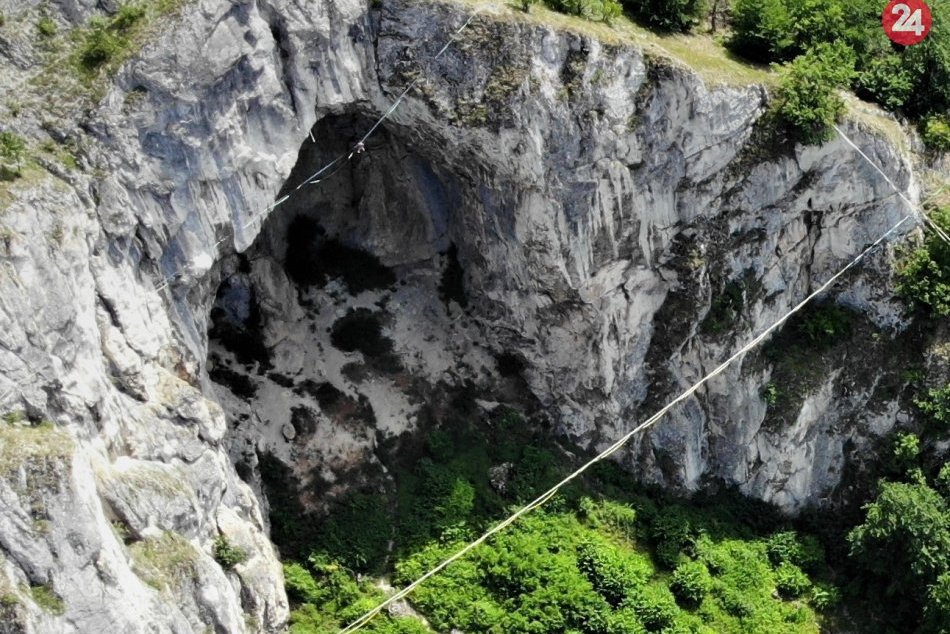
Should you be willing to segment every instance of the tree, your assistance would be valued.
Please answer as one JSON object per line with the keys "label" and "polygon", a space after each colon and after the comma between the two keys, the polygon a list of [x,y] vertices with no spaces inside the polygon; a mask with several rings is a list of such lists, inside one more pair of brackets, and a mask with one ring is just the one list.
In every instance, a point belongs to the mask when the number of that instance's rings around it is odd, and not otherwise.
{"label": "tree", "polygon": [[846,106],[838,93],[839,89],[848,84],[854,73],[854,52],[842,44],[832,45],[821,45],[801,56],[781,69],[782,76],[774,108],[775,114],[794,137],[806,144],[819,144],[830,138],[830,127],[843,112]]}
{"label": "tree", "polygon": [[669,32],[687,32],[700,23],[707,13],[706,0],[627,0],[624,4],[633,16],[639,21],[659,30]]}
{"label": "tree", "polygon": [[939,494],[924,483],[883,482],[877,499],[866,507],[866,520],[848,534],[852,556],[867,575],[867,582],[873,595],[888,597],[893,614],[898,617],[917,620],[930,590],[950,569],[950,515],[946,502]]}

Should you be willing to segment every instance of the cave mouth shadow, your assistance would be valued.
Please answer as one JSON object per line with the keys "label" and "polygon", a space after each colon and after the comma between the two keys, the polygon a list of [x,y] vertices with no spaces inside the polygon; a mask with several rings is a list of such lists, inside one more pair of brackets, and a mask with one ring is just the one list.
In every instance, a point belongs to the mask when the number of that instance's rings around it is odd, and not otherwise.
{"label": "cave mouth shadow", "polygon": [[[298,230],[324,240],[335,241],[333,258],[341,261],[340,269],[354,256],[353,249],[364,251],[387,267],[405,267],[434,260],[437,256],[447,254],[453,244],[459,244],[463,193],[463,187],[455,176],[416,144],[408,140],[410,130],[381,125],[365,143],[363,152],[353,152],[353,147],[376,122],[368,116],[355,111],[326,117],[316,123],[300,147],[298,159],[276,199],[288,198],[270,214],[250,251],[251,257],[266,252],[279,261],[286,261],[287,247],[304,239]],[[376,274],[368,259],[351,261],[352,266],[367,266],[371,276]]]}

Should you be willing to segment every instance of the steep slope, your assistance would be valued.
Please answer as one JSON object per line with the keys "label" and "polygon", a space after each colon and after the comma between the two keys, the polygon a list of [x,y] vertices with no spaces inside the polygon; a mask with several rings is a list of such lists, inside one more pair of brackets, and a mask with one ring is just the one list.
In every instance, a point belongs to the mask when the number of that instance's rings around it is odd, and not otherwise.
{"label": "steep slope", "polygon": [[[470,12],[464,5],[392,2],[370,10],[361,3],[228,2],[201,0],[168,17],[149,44],[123,66],[91,112],[65,94],[30,102],[30,69],[46,57],[22,29],[40,10],[4,1],[2,85],[26,105],[4,104],[3,119],[37,146],[46,138],[78,146],[81,170],[43,159],[1,191],[4,250],[0,296],[2,408],[11,413],[0,437],[0,544],[5,616],[27,631],[274,631],[287,617],[280,569],[255,492],[259,455],[274,455],[325,493],[374,461],[374,448],[425,423],[419,398],[438,398],[470,384],[484,397],[529,402],[584,448],[602,446],[775,318],[877,237],[903,213],[889,188],[840,140],[812,149],[776,144],[760,120],[766,104],[762,88],[708,85],[686,68],[629,43],[607,42],[486,11],[442,57],[434,55]],[[905,323],[887,285],[891,256],[883,251],[850,278],[836,299],[862,313],[853,336],[888,340],[858,360],[831,350],[789,407],[788,424],[769,426],[762,390],[778,370],[767,357],[750,358],[630,449],[621,460],[646,479],[689,490],[718,479],[793,511],[834,491],[851,451],[859,455],[892,426],[902,403],[875,390],[883,380],[874,363],[900,349],[912,357],[924,336],[894,339]],[[342,245],[364,248],[393,270],[354,298],[338,281],[302,284],[287,276],[288,249],[323,244],[291,229],[297,216],[308,217]],[[322,185],[309,188],[271,212],[272,202],[353,141],[417,73],[424,79],[368,149]],[[334,350],[332,329],[353,307],[381,313],[380,336],[394,343],[364,369],[366,323],[349,351]],[[909,160],[896,145],[851,123],[845,129],[915,193]],[[229,325],[265,343],[244,360],[219,337]],[[247,560],[226,571],[213,557],[218,535],[247,552]],[[63,3],[61,25],[89,17],[93,3]],[[209,367],[235,386],[251,384],[242,397],[209,381]],[[251,468],[240,479],[231,459]],[[218,328],[208,364],[210,327]],[[328,279],[348,273],[329,265]]]}

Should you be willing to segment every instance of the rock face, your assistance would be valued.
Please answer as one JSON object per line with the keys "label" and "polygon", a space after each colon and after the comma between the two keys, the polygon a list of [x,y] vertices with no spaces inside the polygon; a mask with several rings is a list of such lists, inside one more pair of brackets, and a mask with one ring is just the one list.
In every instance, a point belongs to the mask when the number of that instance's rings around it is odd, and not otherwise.
{"label": "rock face", "polygon": [[[818,148],[787,147],[760,124],[766,96],[759,87],[709,86],[686,68],[631,44],[604,43],[487,8],[442,56],[436,54],[471,11],[465,6],[387,1],[375,10],[348,0],[318,3],[201,1],[185,4],[120,71],[96,110],[50,124],[28,110],[12,123],[24,136],[81,138],[84,171],[34,170],[3,193],[0,293],[0,407],[11,414],[0,435],[0,588],[8,621],[33,632],[277,631],[288,616],[279,563],[267,536],[256,468],[258,455],[272,455],[303,477],[342,487],[345,475],[372,461],[375,447],[420,425],[420,395],[472,383],[502,396],[524,387],[567,436],[588,449],[601,448],[661,406],[785,312],[898,221],[904,212],[885,183],[840,139]],[[848,350],[832,346],[809,363],[810,375],[791,386],[782,345],[743,359],[630,447],[620,460],[643,478],[687,491],[718,480],[793,511],[833,493],[850,458],[858,459],[905,413],[875,363],[916,346],[888,287],[891,254],[882,248],[846,277],[829,299],[858,311]],[[35,51],[9,27],[34,9],[4,0],[3,86],[22,85]],[[348,148],[417,76],[422,79],[376,137],[321,184],[295,190],[305,177]],[[916,192],[908,158],[894,144],[851,122],[844,129],[902,185]],[[337,249],[324,280],[300,280],[287,273],[311,238]],[[226,571],[212,557],[219,535],[247,552],[247,560]],[[79,22],[96,10],[93,2],[63,2],[57,20]],[[786,398],[770,403],[766,388],[779,379]],[[333,267],[356,257],[358,280]],[[358,247],[380,258],[368,261],[347,248]],[[232,461],[251,467],[240,479]]]}

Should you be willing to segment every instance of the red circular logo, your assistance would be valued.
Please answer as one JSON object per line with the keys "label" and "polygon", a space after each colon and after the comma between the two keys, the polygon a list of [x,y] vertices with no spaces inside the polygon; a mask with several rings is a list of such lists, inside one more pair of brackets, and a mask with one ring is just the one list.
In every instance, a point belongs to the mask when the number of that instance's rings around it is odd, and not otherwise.
{"label": "red circular logo", "polygon": [[932,25],[932,16],[929,6],[922,0],[892,0],[886,7],[882,16],[882,21],[885,32],[895,43],[905,46],[915,45],[923,41],[930,32]]}

